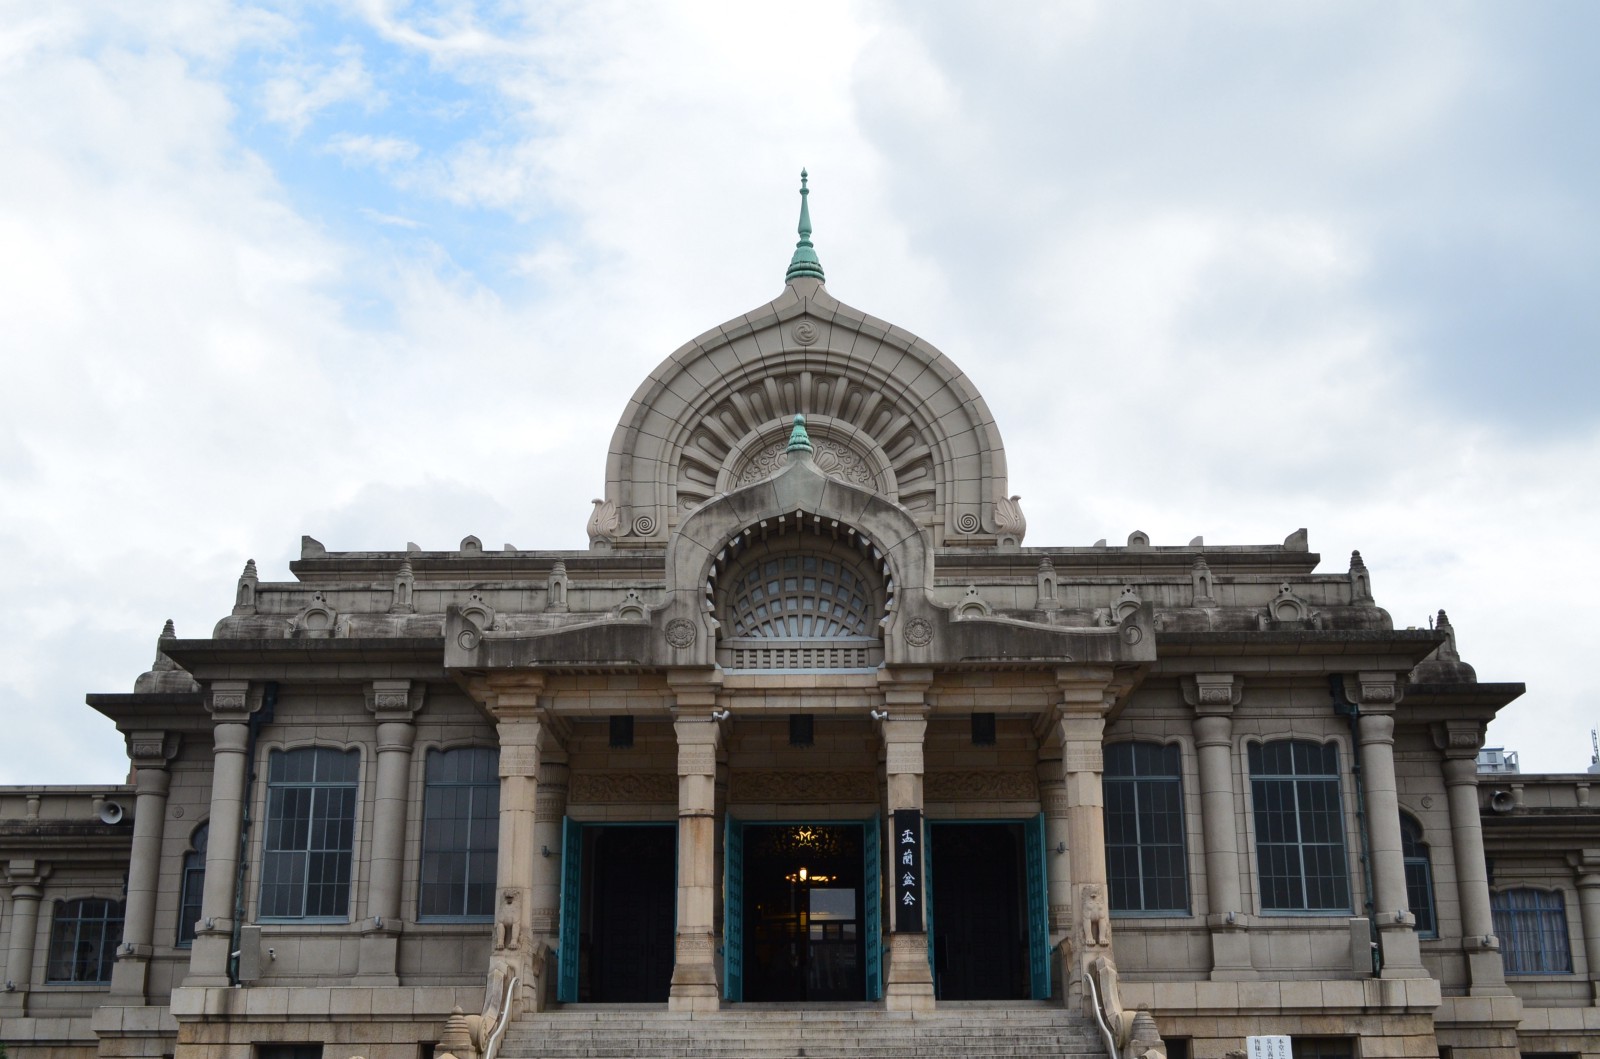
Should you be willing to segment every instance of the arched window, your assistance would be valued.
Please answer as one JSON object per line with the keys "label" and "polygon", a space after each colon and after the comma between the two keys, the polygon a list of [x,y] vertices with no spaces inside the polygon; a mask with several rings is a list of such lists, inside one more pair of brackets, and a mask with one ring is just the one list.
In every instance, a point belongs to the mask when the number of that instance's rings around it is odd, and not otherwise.
{"label": "arched window", "polygon": [[1250,745],[1248,752],[1251,781],[1261,907],[1265,912],[1347,912],[1351,909],[1337,745],[1298,740],[1281,740]]}
{"label": "arched window", "polygon": [[867,539],[853,532],[823,533],[814,525],[763,538],[743,534],[731,542],[712,573],[712,604],[721,623],[718,662],[730,669],[837,669],[868,668],[882,662],[881,622],[892,590],[882,555]]}
{"label": "arched window", "polygon": [[207,822],[197,826],[191,834],[190,849],[185,853],[182,870],[176,946],[182,948],[192,947],[198,922],[201,916],[209,827]]}
{"label": "arched window", "polygon": [[448,751],[430,750],[426,759],[419,919],[493,917],[496,879],[499,817],[498,750],[486,748],[463,748]]}
{"label": "arched window", "polygon": [[1416,931],[1420,936],[1432,938],[1439,936],[1434,901],[1430,851],[1423,839],[1423,828],[1416,819],[1405,813],[1400,813],[1402,849],[1409,907],[1416,918]]}
{"label": "arched window", "polygon": [[1491,908],[1495,932],[1500,941],[1504,972],[1508,975],[1569,974],[1573,972],[1564,897],[1560,890],[1521,887],[1491,892]]}
{"label": "arched window", "polygon": [[275,750],[269,755],[267,805],[259,916],[263,918],[347,918],[348,912],[359,757],[358,751],[310,747],[288,751]]}
{"label": "arched window", "polygon": [[1122,741],[1105,746],[1103,784],[1109,902],[1112,912],[1181,915],[1189,912],[1180,755],[1177,745]]}
{"label": "arched window", "polygon": [[122,936],[125,903],[103,898],[81,898],[55,901],[46,973],[46,981],[60,983],[105,983],[110,981],[117,948]]}

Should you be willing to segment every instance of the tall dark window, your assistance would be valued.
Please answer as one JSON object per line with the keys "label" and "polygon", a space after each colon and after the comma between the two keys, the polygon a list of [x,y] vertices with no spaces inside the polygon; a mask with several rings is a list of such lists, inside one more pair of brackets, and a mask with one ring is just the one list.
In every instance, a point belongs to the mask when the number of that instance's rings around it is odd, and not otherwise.
{"label": "tall dark window", "polygon": [[1350,908],[1347,855],[1343,823],[1337,745],[1294,740],[1252,744],[1248,752],[1251,780],[1262,911],[1348,912]]}
{"label": "tall dark window", "polygon": [[1402,812],[1400,819],[1403,857],[1409,907],[1416,918],[1416,931],[1421,937],[1438,937],[1429,847],[1423,840],[1423,831],[1420,823]]}
{"label": "tall dark window", "polygon": [[1105,748],[1104,803],[1107,866],[1111,909],[1118,912],[1186,914],[1189,907],[1184,828],[1180,754],[1177,746],[1125,741]]}
{"label": "tall dark window", "polygon": [[274,752],[269,755],[267,808],[259,916],[266,918],[346,918],[348,912],[359,759],[358,752],[316,747]]}
{"label": "tall dark window", "polygon": [[192,946],[198,922],[201,916],[209,826],[208,822],[197,826],[191,834],[190,850],[185,853],[182,871],[176,943],[177,947],[184,948]]}
{"label": "tall dark window", "polygon": [[55,901],[46,973],[46,981],[60,983],[105,983],[110,981],[117,948],[122,936],[124,913],[124,902],[101,898],[81,898]]}
{"label": "tall dark window", "polygon": [[1491,907],[1495,931],[1500,941],[1504,972],[1509,975],[1572,974],[1572,965],[1564,899],[1561,891],[1523,887],[1491,892]]}
{"label": "tall dark window", "polygon": [[426,762],[419,918],[462,917],[492,917],[496,876],[499,795],[498,752],[494,749],[468,748],[446,751],[430,750]]}

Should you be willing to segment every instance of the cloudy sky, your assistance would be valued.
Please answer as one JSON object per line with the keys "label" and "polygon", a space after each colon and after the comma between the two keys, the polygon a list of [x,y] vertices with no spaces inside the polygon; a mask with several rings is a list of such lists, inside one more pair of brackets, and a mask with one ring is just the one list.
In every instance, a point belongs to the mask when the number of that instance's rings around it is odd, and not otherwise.
{"label": "cloudy sky", "polygon": [[1600,710],[1590,669],[1600,596],[1600,228],[1599,7],[1593,4],[1193,3],[906,4],[288,3],[0,2],[0,486],[0,783],[109,782],[126,771],[120,740],[82,694],[131,690],[169,616],[182,636],[208,635],[248,557],[281,581],[306,532],[335,550],[455,547],[465,535],[530,547],[580,547],[611,431],[637,381],[688,337],[777,295],[793,240],[796,171],[811,169],[816,240],[834,296],[924,336],[965,368],[997,416],[1035,544],[1082,545],[1144,529],[1156,543],[1276,543],[1302,525],[1333,572],[1359,547],[1397,626],[1422,626],[1444,606],[1480,679],[1526,681],[1529,691],[1490,731],[1532,770],[1583,770]]}

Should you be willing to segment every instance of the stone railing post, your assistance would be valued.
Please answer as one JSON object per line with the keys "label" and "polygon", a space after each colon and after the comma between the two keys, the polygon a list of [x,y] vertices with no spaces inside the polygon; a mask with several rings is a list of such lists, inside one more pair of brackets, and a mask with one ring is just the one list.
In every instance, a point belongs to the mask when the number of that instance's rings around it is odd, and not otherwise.
{"label": "stone railing post", "polygon": [[229,966],[237,896],[240,883],[240,847],[247,786],[251,763],[246,759],[249,751],[249,719],[261,704],[261,689],[242,681],[216,681],[209,686],[206,703],[213,720],[213,762],[208,845],[200,921],[191,950],[190,969],[185,986],[225,986],[230,983]]}
{"label": "stone railing post", "polygon": [[1467,955],[1471,995],[1505,995],[1509,993],[1493,924],[1477,789],[1477,754],[1484,740],[1484,723],[1473,720],[1444,722],[1433,727],[1434,742],[1444,753],[1443,771],[1446,787],[1462,925],[1462,949]]}
{"label": "stone railing post", "polygon": [[376,782],[366,914],[360,926],[357,981],[364,985],[399,985],[397,969],[399,938],[403,925],[401,898],[406,823],[416,712],[422,707],[426,686],[405,679],[371,681],[366,690],[366,704],[376,721]]}
{"label": "stone railing post", "polygon": [[697,673],[690,680],[668,676],[675,701],[674,727],[678,746],[678,868],[675,960],[667,1006],[674,1011],[715,1011],[720,1006],[714,939],[717,888],[715,848],[716,783],[723,728],[713,715],[721,685]]}
{"label": "stone railing post", "polygon": [[162,843],[170,782],[169,764],[179,748],[179,735],[158,731],[134,731],[127,736],[128,753],[135,772],[135,807],[122,941],[113,970],[110,995],[114,1003],[137,1006],[146,1003],[147,970],[153,951],[155,910],[159,888]]}
{"label": "stone railing post", "polygon": [[1238,807],[1235,783],[1235,762],[1231,714],[1242,699],[1242,685],[1232,674],[1197,674],[1192,684],[1186,682],[1182,691],[1196,713],[1192,725],[1197,751],[1207,889],[1207,924],[1211,937],[1213,964],[1210,979],[1222,981],[1252,980],[1259,977],[1253,965],[1248,933],[1249,919],[1243,906],[1238,846]]}

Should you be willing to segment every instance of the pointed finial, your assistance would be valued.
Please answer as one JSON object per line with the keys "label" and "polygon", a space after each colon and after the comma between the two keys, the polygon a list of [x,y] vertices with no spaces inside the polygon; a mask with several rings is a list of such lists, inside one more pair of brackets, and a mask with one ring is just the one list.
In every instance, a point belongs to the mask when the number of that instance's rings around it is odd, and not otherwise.
{"label": "pointed finial", "polygon": [[176,639],[175,626],[174,620],[169,618],[165,622],[164,626],[159,638],[163,640],[172,639]]}
{"label": "pointed finial", "polygon": [[808,202],[807,172],[803,169],[801,175],[801,205],[798,228],[799,238],[786,274],[786,282],[801,278],[825,279],[824,273],[811,241],[812,226],[809,215]]}
{"label": "pointed finial", "polygon": [[805,422],[803,414],[797,414],[794,418],[792,430],[786,451],[791,454],[802,452],[809,454],[813,452],[813,447],[805,427]]}

